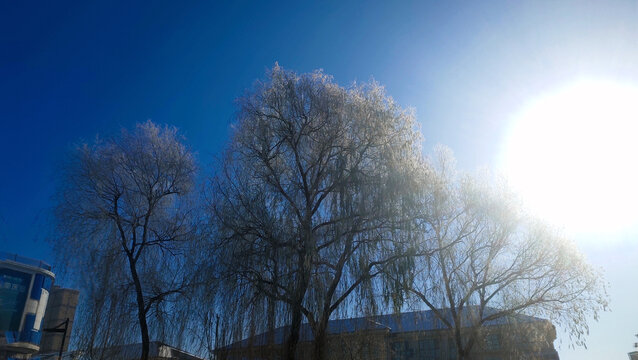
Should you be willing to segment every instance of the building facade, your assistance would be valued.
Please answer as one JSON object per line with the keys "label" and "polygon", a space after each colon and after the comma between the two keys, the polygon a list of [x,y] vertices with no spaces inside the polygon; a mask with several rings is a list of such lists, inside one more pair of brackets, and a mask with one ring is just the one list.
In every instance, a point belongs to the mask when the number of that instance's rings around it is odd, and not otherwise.
{"label": "building facade", "polygon": [[45,262],[0,252],[0,357],[25,357],[39,351],[42,332],[42,322],[48,302],[50,292],[55,276],[51,270],[51,266]]}
{"label": "building facade", "polygon": [[[457,360],[456,343],[452,333],[430,310],[406,313],[329,321],[325,355],[329,359],[414,360],[418,359],[447,360]],[[532,359],[554,360],[559,358],[553,344],[556,334],[554,326],[547,320],[529,316],[518,315],[489,322],[480,329],[478,339],[472,349],[471,359],[481,360]],[[240,359],[278,359],[283,357],[283,343],[289,327],[281,327],[270,333],[262,334],[239,341],[216,351],[218,358],[231,360]],[[312,333],[308,325],[304,324],[301,330],[297,359],[312,359],[313,342]]]}
{"label": "building facade", "polygon": [[59,352],[62,347],[62,352],[67,351],[69,345],[77,306],[79,299],[79,290],[63,288],[54,285],[50,293],[49,301],[43,321],[43,329],[48,329],[59,328],[68,320],[68,327],[66,333],[56,332],[43,332],[40,347],[40,353],[52,353]]}

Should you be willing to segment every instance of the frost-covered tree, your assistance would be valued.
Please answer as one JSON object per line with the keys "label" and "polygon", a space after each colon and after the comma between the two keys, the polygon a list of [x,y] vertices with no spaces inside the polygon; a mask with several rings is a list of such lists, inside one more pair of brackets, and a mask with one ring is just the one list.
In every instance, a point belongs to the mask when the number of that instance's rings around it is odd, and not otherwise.
{"label": "frost-covered tree", "polygon": [[412,112],[400,109],[376,82],[344,89],[320,71],[299,75],[275,65],[264,82],[258,82],[252,92],[239,100],[240,107],[232,138],[219,171],[211,183],[211,207],[221,241],[220,260],[226,262],[227,276],[234,289],[247,289],[258,298],[264,296],[269,330],[274,327],[274,303],[283,304],[291,325],[287,341],[287,358],[293,359],[303,317],[310,323],[315,341],[313,358],[322,359],[328,319],[339,310],[357,309],[361,306],[374,306],[373,279],[410,247],[406,229],[411,200],[412,172],[419,168],[419,137]]}
{"label": "frost-covered tree", "polygon": [[408,275],[400,278],[391,274],[397,288],[405,290],[411,297],[432,310],[453,335],[459,359],[471,358],[473,348],[485,333],[487,325],[498,320],[504,323],[515,322],[518,315],[532,315],[550,319],[569,333],[576,344],[584,344],[583,336],[588,330],[587,321],[607,308],[606,293],[601,275],[588,264],[573,243],[567,240],[551,227],[525,214],[520,203],[502,182],[489,177],[474,177],[458,174],[450,151],[439,147],[422,183],[422,210],[419,215],[419,228],[424,240],[417,243],[428,256],[416,256]]}
{"label": "frost-covered tree", "polygon": [[[185,292],[192,279],[186,272],[185,266],[194,236],[194,222],[198,217],[193,214],[193,204],[189,196],[193,187],[196,168],[192,154],[175,128],[158,126],[149,121],[138,125],[133,131],[122,130],[120,136],[81,145],[75,148],[61,177],[55,212],[58,235],[53,242],[54,251],[71,274],[75,274],[86,287],[86,301],[91,302],[79,319],[87,320],[84,345],[91,348],[112,345],[126,339],[142,341],[142,359],[148,359],[150,334],[163,338],[170,329],[162,326],[162,320],[174,313],[171,303],[165,301]],[[137,329],[139,337],[131,337],[131,329]],[[157,325],[150,329],[149,321]]]}

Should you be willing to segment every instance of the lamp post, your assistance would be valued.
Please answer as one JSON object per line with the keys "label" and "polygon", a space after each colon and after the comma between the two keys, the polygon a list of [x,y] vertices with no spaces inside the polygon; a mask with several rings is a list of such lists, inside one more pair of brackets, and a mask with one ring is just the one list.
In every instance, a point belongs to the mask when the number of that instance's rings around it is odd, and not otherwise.
{"label": "lamp post", "polygon": [[[61,360],[65,342],[67,331],[68,330],[69,318],[66,318],[66,320],[56,326],[52,328],[43,329],[42,331],[45,332],[59,333],[63,333],[63,335],[60,347],[59,353],[58,360]],[[64,328],[63,329],[60,327],[64,326]]]}

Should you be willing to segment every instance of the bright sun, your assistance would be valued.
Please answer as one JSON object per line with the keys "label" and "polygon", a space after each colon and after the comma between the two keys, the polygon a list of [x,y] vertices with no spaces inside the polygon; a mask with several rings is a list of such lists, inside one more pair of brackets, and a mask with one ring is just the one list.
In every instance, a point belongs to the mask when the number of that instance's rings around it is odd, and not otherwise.
{"label": "bright sun", "polygon": [[504,146],[501,161],[502,168],[514,189],[518,191],[534,213],[566,229],[569,233],[604,233],[620,231],[638,223],[638,88],[616,82],[599,80],[589,80],[578,82],[543,96],[530,103],[515,119]]}

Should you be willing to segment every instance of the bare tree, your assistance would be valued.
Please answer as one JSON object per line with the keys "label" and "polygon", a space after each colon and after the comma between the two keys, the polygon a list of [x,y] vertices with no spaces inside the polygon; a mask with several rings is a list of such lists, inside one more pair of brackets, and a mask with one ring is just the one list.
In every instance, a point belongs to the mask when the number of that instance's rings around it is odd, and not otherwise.
{"label": "bare tree", "polygon": [[[120,312],[122,317],[130,319],[133,314],[142,342],[142,359],[148,359],[150,335],[154,330],[159,335],[163,330],[158,327],[149,330],[149,318],[159,319],[170,311],[165,310],[166,300],[186,290],[190,280],[184,273],[184,254],[193,236],[193,208],[189,194],[193,186],[196,169],[192,154],[182,141],[175,128],[157,126],[149,121],[139,125],[132,131],[123,130],[119,137],[103,140],[98,139],[92,144],[84,144],[76,148],[62,177],[56,210],[57,230],[59,235],[54,242],[54,250],[72,271],[87,282],[96,285],[96,293],[92,300],[102,302],[92,309],[97,317],[99,311]],[[103,329],[111,334],[116,331],[125,332],[126,326],[119,329]],[[97,344],[93,338],[90,345]],[[105,334],[99,331],[94,335]]]}
{"label": "bare tree", "polygon": [[[299,75],[275,66],[265,82],[257,83],[255,90],[240,100],[240,110],[233,138],[218,174],[212,182],[212,208],[222,241],[221,256],[235,281],[268,298],[285,304],[290,314],[291,324],[287,342],[287,358],[293,359],[303,316],[310,323],[315,339],[314,358],[322,359],[328,321],[357,291],[361,301],[373,301],[371,280],[408,248],[405,219],[410,202],[411,172],[418,168],[419,157],[418,144],[419,137],[412,114],[396,105],[376,83],[344,89],[321,72]],[[275,307],[268,303],[269,313]]]}
{"label": "bare tree", "polygon": [[597,317],[607,306],[606,294],[601,276],[585,261],[575,246],[550,227],[526,215],[515,197],[502,184],[487,177],[479,178],[457,175],[451,151],[440,148],[423,184],[423,208],[420,226],[423,236],[422,246],[430,249],[432,256],[417,256],[409,277],[394,278],[401,288],[430,308],[453,334],[459,359],[471,358],[472,350],[489,324],[515,321],[517,315],[532,315],[546,317],[568,330],[576,344],[584,344],[583,336],[588,330],[587,321],[590,316]]}

